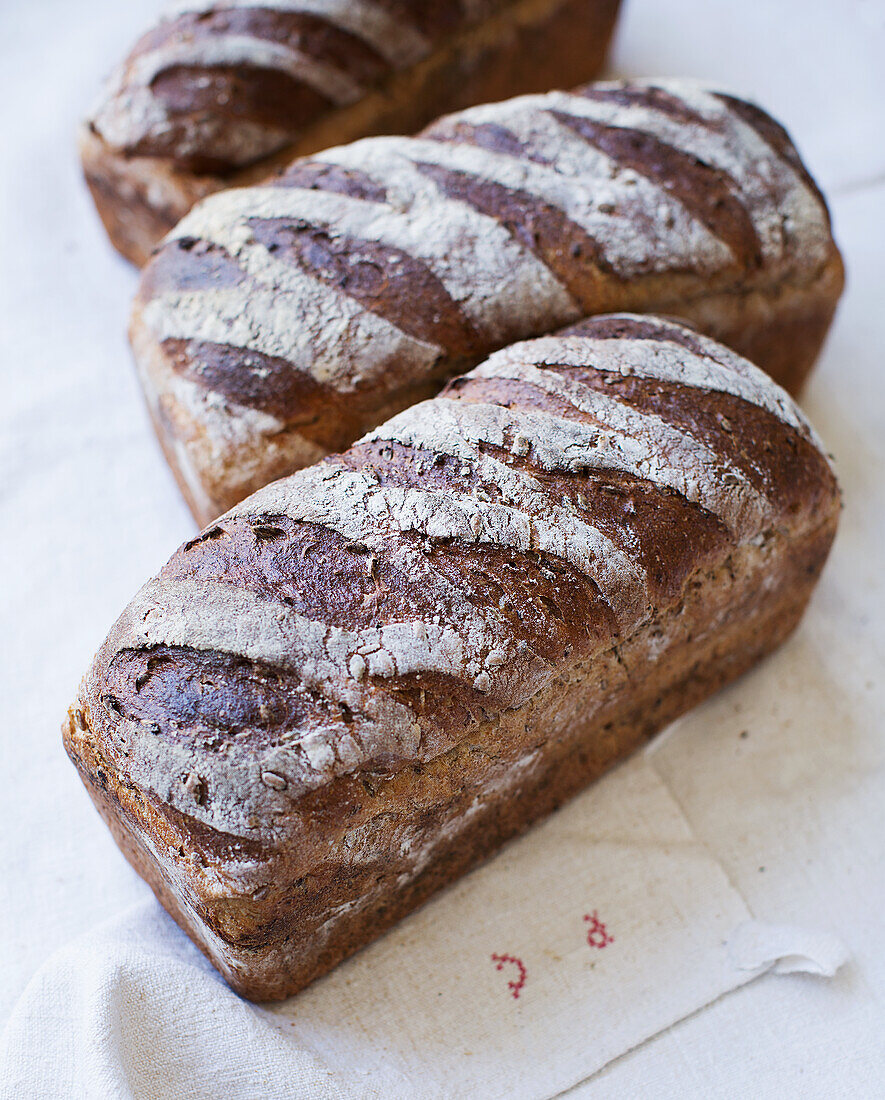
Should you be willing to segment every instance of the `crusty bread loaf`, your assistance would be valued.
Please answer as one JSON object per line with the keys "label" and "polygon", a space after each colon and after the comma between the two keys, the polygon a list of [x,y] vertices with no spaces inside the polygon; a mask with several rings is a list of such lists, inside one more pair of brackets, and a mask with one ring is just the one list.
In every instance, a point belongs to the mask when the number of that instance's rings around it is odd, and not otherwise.
{"label": "crusty bread loaf", "polygon": [[511,341],[547,332],[588,315],[622,309],[677,315],[747,355],[792,391],[800,386],[826,333],[842,286],[842,267],[823,200],[783,130],[756,106],[682,81],[590,84],[572,94],[557,92],[481,107],[442,119],[417,138],[376,137],[297,161],[270,185],[222,192],[201,203],[179,224],[144,271],[130,329],[135,356],[162,444],[198,520],[204,524],[260,486],[342,448],[388,416],[438,390],[443,380]]}
{"label": "crusty bread loaf", "polygon": [[480,102],[589,80],[600,71],[616,19],[619,0],[272,0],[185,0],[140,39],[114,75],[79,136],[85,175],[113,244],[133,262],[144,264],[158,240],[201,198],[224,187],[257,179],[297,156],[375,133],[412,132],[442,112]]}
{"label": "crusty bread loaf", "polygon": [[280,998],[304,986],[581,787],[684,710],[754,664],[795,627],[829,550],[840,509],[837,485],[814,434],[790,398],[749,362],[684,326],[650,317],[621,315],[586,320],[568,334],[518,344],[497,353],[435,398],[401,413],[346,451],[261,490],[180,549],[123,613],[95,660],[64,728],[68,751],[124,852],[172,914],[237,990],[252,998]]}

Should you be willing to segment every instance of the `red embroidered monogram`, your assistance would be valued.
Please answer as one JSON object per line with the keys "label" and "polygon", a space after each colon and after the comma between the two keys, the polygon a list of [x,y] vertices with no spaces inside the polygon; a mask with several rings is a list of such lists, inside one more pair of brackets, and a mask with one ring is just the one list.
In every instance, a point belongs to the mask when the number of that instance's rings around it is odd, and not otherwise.
{"label": "red embroidered monogram", "polygon": [[496,963],[496,970],[501,971],[507,963],[516,966],[518,972],[518,976],[508,982],[508,986],[514,999],[518,999],[521,991],[525,984],[527,976],[526,968],[520,959],[509,955],[493,953],[490,958]]}

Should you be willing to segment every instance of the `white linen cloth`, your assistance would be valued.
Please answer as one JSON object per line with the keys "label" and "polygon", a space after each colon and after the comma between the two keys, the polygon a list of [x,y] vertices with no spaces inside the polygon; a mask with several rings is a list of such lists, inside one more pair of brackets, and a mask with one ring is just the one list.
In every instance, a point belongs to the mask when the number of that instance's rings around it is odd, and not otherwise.
{"label": "white linen cloth", "polygon": [[[0,1055],[10,1097],[41,1095],[40,1067],[47,1066],[47,1093],[98,1098],[211,1097],[355,1097],[530,1100],[569,1088],[659,1031],[771,967],[832,975],[847,957],[834,935],[754,921],[708,848],[696,838],[649,758],[641,754],[301,995],[270,1009],[251,1007],[234,995],[155,904],[146,903],[61,950],[35,977],[13,1013]],[[35,1035],[43,1058],[36,1063]]]}
{"label": "white linen cloth", "polygon": [[[758,99],[786,122],[833,201],[836,231],[849,267],[849,290],[804,404],[836,459],[847,503],[835,552],[801,631],[774,659],[670,729],[650,748],[326,979],[277,1009],[254,1008],[234,996],[163,913],[120,857],[61,750],[58,723],[109,623],[138,586],[193,530],[144,417],[122,334],[135,276],[104,243],[74,163],[72,133],[96,80],[156,10],[152,0],[0,6],[4,156],[0,174],[0,385],[0,609],[0,688],[5,720],[0,746],[0,1010],[7,1022],[0,1059],[0,1095],[23,1097],[551,1096],[574,1085],[575,1097],[876,1096],[885,1091],[885,953],[881,948],[885,855],[884,554],[885,391],[880,313],[885,280],[885,104],[883,10],[877,3],[731,5],[722,0],[628,1],[615,61],[620,70],[712,76]],[[833,972],[832,980],[805,974],[757,976],[767,968]]]}

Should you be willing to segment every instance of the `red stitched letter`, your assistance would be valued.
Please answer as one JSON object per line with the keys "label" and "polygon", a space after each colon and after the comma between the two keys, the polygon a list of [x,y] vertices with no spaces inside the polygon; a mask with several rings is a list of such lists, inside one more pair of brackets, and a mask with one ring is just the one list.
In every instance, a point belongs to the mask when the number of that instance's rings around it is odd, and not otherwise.
{"label": "red stitched letter", "polygon": [[594,910],[591,914],[585,915],[583,919],[590,924],[587,934],[587,942],[589,946],[599,949],[605,948],[609,944],[614,942],[614,937],[607,932],[606,925],[599,920],[598,913]]}
{"label": "red stitched letter", "polygon": [[491,956],[492,961],[496,962],[496,970],[501,971],[506,964],[514,964],[517,968],[518,976],[512,980],[508,982],[508,986],[514,999],[518,999],[520,992],[525,984],[527,976],[526,968],[520,959],[510,955],[493,953]]}

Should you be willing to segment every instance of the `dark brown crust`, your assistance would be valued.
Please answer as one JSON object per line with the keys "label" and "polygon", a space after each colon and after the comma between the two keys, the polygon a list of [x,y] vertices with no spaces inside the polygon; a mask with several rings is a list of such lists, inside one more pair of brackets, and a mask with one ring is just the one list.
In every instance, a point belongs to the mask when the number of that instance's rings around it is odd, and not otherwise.
{"label": "dark brown crust", "polygon": [[305,158],[297,160],[266,181],[270,186],[287,186],[338,193],[368,201],[384,202],[387,197],[387,190],[377,181],[372,179],[358,170],[320,161],[311,161]]}
{"label": "dark brown crust", "polygon": [[[642,412],[651,414],[694,437],[736,468],[785,515],[817,508],[830,489],[825,460],[818,450],[795,429],[766,410],[728,393],[705,393],[700,401],[687,399],[685,386],[674,382],[630,376],[591,367],[577,367],[565,364],[545,364],[542,369],[585,385]],[[581,422],[605,424],[527,383],[504,379],[486,379],[467,376],[453,381],[443,393],[463,400],[495,403],[510,408],[541,409]],[[504,460],[513,463],[513,455],[501,453]],[[608,472],[602,472],[607,479],[613,476]],[[656,520],[650,524],[652,534]]]}
{"label": "dark brown crust", "polygon": [[212,285],[218,288],[238,286],[248,281],[248,277],[227,252],[219,246],[193,237],[181,237],[159,251],[154,261],[145,270],[140,286],[140,293],[146,299],[170,289],[185,292]]}
{"label": "dark brown crust", "polygon": [[717,97],[757,132],[762,139],[782,157],[788,161],[823,206],[827,208],[826,199],[802,161],[787,130],[753,103],[720,92]]}
{"label": "dark brown crust", "polygon": [[504,126],[494,123],[472,124],[451,116],[445,116],[424,129],[421,134],[423,138],[454,144],[467,144],[543,164],[550,164],[549,159],[534,151]]}
{"label": "dark brown crust", "polygon": [[[571,345],[547,343],[546,363],[510,380],[491,368],[450,384],[445,398],[321,464],[313,473],[244,506],[185,544],[115,627],[91,668],[65,730],[66,746],[127,855],[235,988],[252,998],[282,997],[298,990],[555,806],[678,714],[752,665],[794,628],[836,533],[840,497],[831,468],[794,411],[769,412],[774,392],[758,404],[703,386],[703,373],[679,384],[681,348],[692,349],[756,386],[762,378],[692,331],[645,319],[617,317],[583,322],[576,331],[638,341],[624,356],[625,373],[560,362]],[[565,418],[580,422],[589,460],[596,431],[629,434],[650,460],[663,448],[687,475],[682,496],[662,468],[658,485],[625,471],[645,466],[624,460],[624,471],[575,463],[573,437],[554,442]],[[462,640],[469,662],[430,664],[407,645],[372,665],[356,655],[375,653],[381,630],[468,624]],[[643,376],[647,339],[676,337],[659,365],[670,382]],[[471,540],[448,510],[451,501],[487,518]],[[210,601],[181,633],[181,601],[196,592]],[[614,546],[567,534],[580,515]],[[464,429],[465,449],[435,424],[449,413]],[[507,525],[498,504],[530,522],[528,537]],[[747,514],[734,486],[748,483],[760,494]],[[635,565],[646,570],[635,604],[628,604]],[[613,573],[586,567],[581,540]],[[392,736],[392,713],[404,709],[405,740]],[[310,759],[319,738],[329,755]],[[552,394],[542,384],[545,370],[557,384]],[[566,539],[544,534],[556,523]],[[224,641],[233,620],[237,640]]]}
{"label": "dark brown crust", "polygon": [[[834,248],[831,262],[812,285],[803,288],[784,283],[779,289],[718,291],[697,299],[661,301],[654,311],[696,325],[699,330],[742,353],[764,369],[791,393],[798,393],[815,361],[829,328],[844,281],[841,259]],[[299,409],[304,418],[280,435],[285,441],[290,431],[328,451],[340,450],[386,417],[437,392],[450,370],[465,370],[474,364],[469,360],[451,364],[442,358],[437,372],[412,387],[404,386],[385,408],[377,404],[386,397],[379,389],[351,394],[345,402],[330,391],[304,390]],[[235,464],[201,471],[200,491],[195,492],[180,465],[173,441],[183,435],[181,425],[165,422],[166,413],[151,403],[151,413],[162,448],[199,526],[204,526],[269,481],[283,476],[305,464],[282,451],[276,465],[266,462],[258,474],[243,476]],[[137,323],[133,328],[137,357],[161,356],[167,363],[178,348],[170,343],[169,349],[154,348],[148,333],[140,350]],[[201,364],[201,356],[192,345],[188,352],[195,364]],[[602,318],[603,325],[623,325],[623,319]],[[234,374],[224,384],[247,381],[246,376]],[[286,383],[295,386],[304,375],[298,375]],[[589,318],[590,326],[600,325],[600,318]],[[565,333],[579,330],[580,325],[564,329]],[[690,338],[684,333],[676,337],[680,342]],[[284,388],[281,396],[292,404]]]}
{"label": "dark brown crust", "polygon": [[349,237],[334,226],[317,226],[294,219],[257,218],[248,221],[253,237],[280,260],[296,264],[318,280],[335,287],[377,315],[383,317],[404,332],[426,342],[438,345],[456,357],[476,358],[484,349],[468,317],[427,265],[406,251],[381,243]]}
{"label": "dark brown crust", "polygon": [[[285,128],[296,133],[318,116],[333,109],[331,100],[286,72],[242,64],[234,68],[176,66],[165,71],[153,81],[152,91],[164,104],[172,121],[162,140],[143,141],[135,144],[128,157],[167,158],[186,138],[188,124],[194,115],[213,113],[229,117],[231,123],[251,122],[281,131]],[[176,154],[174,161],[177,170],[197,174],[224,174],[231,171],[231,166],[219,157],[193,153],[188,155]],[[176,116],[182,116],[180,126],[176,126]]]}
{"label": "dark brown crust", "polygon": [[[543,472],[508,451],[487,445],[481,450],[515,469],[527,468],[554,504],[571,504],[620,548],[630,548],[649,575],[654,600],[672,599],[699,562],[713,560],[727,540],[727,532],[713,515],[678,494],[665,492],[647,481],[613,470]],[[544,592],[543,575],[537,576],[526,555],[513,555],[496,548],[484,548],[482,569],[475,568],[478,548],[436,543],[427,558],[453,580],[470,579],[464,590],[468,596],[474,587],[485,606],[495,606],[506,595],[505,609],[511,628],[547,660],[564,656],[556,637],[566,624],[580,623],[588,631],[595,617],[578,597],[588,581],[575,567],[566,567],[561,591]],[[469,491],[477,485],[475,475],[458,475],[459,462],[451,461],[422,464],[422,452],[389,443],[359,443],[334,460],[355,469],[371,469],[381,483],[454,491]],[[514,383],[471,387],[470,397],[514,407],[540,407],[556,412],[550,396],[532,389],[524,401],[509,403],[506,399],[517,392]],[[541,609],[531,605],[531,583],[541,584]],[[483,496],[494,501],[497,494],[494,484],[482,483]],[[601,624],[609,635],[616,632],[614,618],[608,615]],[[579,601],[570,605],[566,592]],[[455,569],[445,563],[453,555]],[[450,387],[446,392],[451,396],[458,391]],[[550,558],[543,563],[549,571]]]}
{"label": "dark brown crust", "polygon": [[[198,386],[231,401],[239,413],[252,408],[277,417],[272,453],[260,428],[237,451],[214,448],[211,469],[196,445],[177,452],[192,467],[184,476],[205,490],[195,515],[204,524],[251,490],[347,444],[383,418],[379,412],[406,405],[441,379],[462,371],[505,342],[548,332],[552,319],[521,328],[524,311],[516,309],[503,332],[499,318],[473,319],[428,264],[402,249],[372,240],[372,226],[345,235],[333,221],[257,216],[243,219],[253,239],[284,263],[294,265],[358,302],[362,308],[440,350],[431,358],[397,349],[372,376],[372,384],[350,383],[346,351],[335,360],[345,370],[345,398],[312,380],[308,366],[293,366],[225,346],[172,342],[158,348],[141,313],[159,279],[175,290],[175,257],[181,260],[183,280],[198,283],[199,262],[171,241],[148,268],[133,316],[133,342],[143,374],[163,394],[170,368]],[[778,201],[779,173],[747,168],[752,184],[738,171],[734,177],[643,132],[581,118],[576,108],[555,112],[559,122],[613,158],[612,172],[644,175],[668,192],[727,247],[732,260],[709,271],[694,257],[679,263],[666,255],[643,258],[638,248],[628,274],[614,272],[598,242],[559,208],[539,197],[485,176],[432,163],[431,155],[414,163],[442,194],[460,206],[470,205],[510,234],[521,248],[532,251],[570,293],[579,311],[591,314],[620,310],[673,314],[751,358],[794,392],[810,370],[833,315],[843,281],[841,259],[832,239],[811,254],[799,248],[789,218],[765,217],[770,232],[783,234],[783,252],[765,263],[752,217],[754,187],[766,188],[765,209]],[[503,125],[468,125],[454,117],[434,123],[426,134],[434,141],[466,142],[518,158],[538,156]],[[370,223],[378,186],[358,172],[303,163],[291,178],[354,198]],[[648,104],[711,130],[731,130],[721,118],[705,119],[668,91],[641,86],[586,88],[585,95]],[[784,131],[754,108],[740,115],[781,156],[790,141]],[[230,274],[219,256],[206,251],[207,285],[222,284]],[[635,218],[665,217],[654,204],[637,203]],[[826,232],[823,219],[806,227],[809,235]],[[206,430],[195,422],[190,439]],[[658,239],[649,223],[649,241]]]}
{"label": "dark brown crust", "polygon": [[[349,427],[355,428],[358,422],[348,416],[343,402],[333,389],[323,386],[306,373],[295,370],[288,360],[253,351],[244,357],[242,350],[203,341],[169,339],[164,341],[163,348],[176,372],[214,390],[234,402],[285,419],[291,424],[310,425],[314,419],[314,408],[335,408],[343,432]],[[338,441],[334,438],[327,441],[332,447]]]}
{"label": "dark brown crust", "polygon": [[104,704],[126,718],[155,724],[158,737],[201,744],[211,750],[222,750],[225,743],[245,731],[257,748],[276,743],[285,729],[340,718],[339,710],[321,696],[302,691],[299,679],[285,670],[228,654],[182,647],[160,646],[147,650],[121,650],[108,666]]}
{"label": "dark brown crust", "polygon": [[[433,894],[553,810],[670,721],[749,668],[784,639],[796,625],[831,544],[836,515],[832,510],[819,527],[794,540],[774,537],[765,551],[745,561],[729,559],[719,570],[695,576],[675,610],[587,668],[579,668],[532,706],[520,709],[477,754],[467,745],[421,769],[421,799],[409,812],[417,827],[432,833],[445,820],[456,819],[507,753],[539,747],[543,765],[529,774],[518,789],[487,800],[471,827],[437,852],[421,875],[406,886],[396,882],[399,867],[395,858],[406,791],[415,790],[415,774],[371,774],[340,780],[314,797],[309,812],[316,822],[328,821],[361,832],[379,856],[359,874],[331,861],[305,875],[297,858],[252,847],[246,856],[267,860],[268,889],[225,901],[200,896],[200,865],[237,856],[230,841],[148,799],[107,767],[88,732],[88,716],[73,708],[65,726],[65,744],[97,806],[128,859],[153,888],[160,901],[242,995],[258,1000],[282,998],[296,991],[375,938]],[[336,925],[329,936],[318,933],[331,907],[365,893],[371,903]],[[648,638],[674,628],[673,642],[659,659],[649,664]],[[312,927],[319,936],[301,956],[286,951],[286,941],[296,927],[301,938]],[[158,853],[170,864],[175,883],[161,869]],[[216,945],[216,936],[229,946],[223,958]]]}
{"label": "dark brown crust", "polygon": [[[228,186],[244,185],[269,176],[298,157],[371,134],[413,132],[441,113],[522,93],[541,92],[553,86],[570,86],[595,77],[601,69],[617,16],[619,0],[512,0],[491,5],[493,13],[483,22],[457,30],[457,5],[449,2],[410,4],[410,14],[438,45],[432,55],[409,70],[391,74],[362,101],[350,107],[325,110],[290,146],[244,170],[224,175],[191,170],[162,157],[121,156],[105,145],[98,134],[86,127],[81,134],[81,153],[85,176],[113,245],[135,264],[144,265],[156,244],[200,197]],[[385,0],[385,6],[398,13],[396,0]]]}
{"label": "dark brown crust", "polygon": [[644,132],[605,124],[555,111],[558,120],[612,158],[619,166],[639,173],[673,196],[715,236],[727,244],[745,274],[762,267],[761,246],[748,211],[737,192],[735,183],[728,174]]}
{"label": "dark brown crust", "polygon": [[495,219],[521,244],[539,257],[582,306],[591,310],[598,303],[597,270],[612,274],[598,243],[560,210],[527,193],[511,189],[495,182],[435,165],[418,163],[418,169],[435,181],[443,194],[467,204]]}

